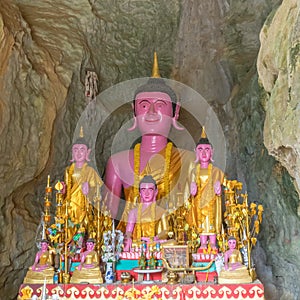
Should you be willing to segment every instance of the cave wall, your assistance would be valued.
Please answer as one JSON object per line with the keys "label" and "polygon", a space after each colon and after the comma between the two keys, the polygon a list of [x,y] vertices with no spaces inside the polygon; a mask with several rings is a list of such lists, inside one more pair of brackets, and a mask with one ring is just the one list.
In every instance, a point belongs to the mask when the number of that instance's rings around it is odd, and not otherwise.
{"label": "cave wall", "polygon": [[[299,5],[295,0],[275,1],[227,1],[223,0],[205,1],[188,0],[176,1],[115,1],[107,5],[106,1],[89,2],[82,0],[31,1],[27,0],[11,1],[3,0],[0,9],[0,133],[1,137],[0,150],[0,193],[0,239],[0,291],[8,299],[14,299],[28,267],[32,264],[36,249],[34,242],[43,207],[43,196],[47,175],[51,174],[51,182],[61,179],[70,159],[70,147],[77,123],[85,108],[84,89],[85,68],[93,68],[99,76],[99,90],[103,91],[119,82],[139,77],[150,76],[154,48],[158,52],[161,75],[182,82],[200,93],[213,108],[223,128],[226,140],[226,171],[229,177],[241,180],[248,192],[250,201],[258,201],[266,207],[258,245],[253,252],[258,275],[266,288],[266,299],[297,299],[300,294],[300,284],[293,279],[299,278],[299,218],[297,211],[299,204],[299,115],[299,46],[298,17]],[[128,109],[116,113],[101,131],[102,141],[108,141],[130,116]],[[98,146],[102,176],[106,159],[110,154],[110,143],[101,142]],[[196,140],[199,132],[190,132]]]}
{"label": "cave wall", "polygon": [[284,1],[280,8],[272,14],[264,25],[260,33],[261,47],[258,55],[257,68],[260,82],[267,94],[263,103],[266,114],[264,126],[264,142],[270,154],[276,158],[288,171],[295,181],[295,186],[300,196],[300,171],[299,167],[300,139],[299,133],[300,125],[300,115],[299,98],[298,94],[300,82],[299,61],[300,38],[299,25],[299,3],[296,1]]}
{"label": "cave wall", "polygon": [[[300,213],[299,199],[300,191],[300,171],[299,167],[300,135],[299,74],[299,2],[293,1],[283,1],[281,6],[269,16],[262,28],[260,35],[261,45],[257,61],[257,67],[259,78],[259,83],[263,90],[261,103],[265,112],[263,128],[263,140],[268,153],[277,160],[276,161],[266,157],[265,161],[270,163],[269,167],[264,169],[268,172],[256,180],[259,184],[259,188],[267,191],[269,201],[266,205],[266,217],[269,222],[262,235],[262,244],[266,252],[266,264],[272,267],[273,284],[277,291],[273,290],[274,298],[291,299],[296,299],[300,297],[298,278],[300,274],[300,263],[299,259],[300,251],[299,219]],[[266,271],[266,277],[270,277],[270,273]],[[270,177],[269,184],[265,184]]]}
{"label": "cave wall", "polygon": [[[298,83],[299,69],[299,4],[295,1],[272,2],[256,1],[253,8],[253,2],[233,2],[220,1],[199,4],[194,2],[184,7],[183,14],[188,14],[199,20],[198,27],[182,20],[181,30],[191,32],[191,36],[182,33],[175,49],[176,56],[173,75],[176,79],[189,85],[204,95],[214,108],[222,124],[227,144],[227,158],[226,171],[229,177],[241,180],[249,194],[249,199],[262,203],[265,207],[263,228],[253,254],[258,275],[265,287],[266,299],[297,299],[300,294],[300,285],[292,278],[299,278],[299,251],[300,247],[299,224],[299,192],[298,188],[299,166],[299,148],[300,112]],[[195,52],[195,43],[200,51]],[[198,54],[201,58],[195,59]]]}

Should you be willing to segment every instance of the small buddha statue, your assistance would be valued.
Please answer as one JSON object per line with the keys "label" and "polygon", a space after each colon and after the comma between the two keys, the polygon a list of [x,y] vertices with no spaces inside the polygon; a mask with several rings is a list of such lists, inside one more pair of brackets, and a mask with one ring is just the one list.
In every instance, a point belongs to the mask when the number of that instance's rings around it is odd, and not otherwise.
{"label": "small buddha statue", "polygon": [[91,283],[96,284],[103,283],[103,280],[99,265],[99,258],[97,252],[94,250],[95,246],[95,240],[93,239],[88,239],[86,243],[86,246],[87,250],[81,254],[81,261],[77,268],[75,269],[71,278],[71,283]]}
{"label": "small buddha statue", "polygon": [[163,244],[174,244],[175,240],[167,240],[168,236],[168,225],[167,214],[164,209],[157,205],[156,200],[158,190],[156,182],[151,175],[146,175],[141,180],[139,184],[140,202],[137,206],[130,211],[128,215],[124,244],[124,252],[131,251],[132,245],[132,241],[139,241],[141,240],[149,244],[152,242]]}
{"label": "small buddha statue", "polygon": [[221,283],[249,283],[253,281],[245,265],[243,265],[241,252],[236,248],[237,242],[235,237],[229,237],[228,241],[228,245],[229,249],[224,254],[224,267],[221,271],[219,275],[218,282]]}
{"label": "small buddha statue", "polygon": [[48,240],[43,239],[40,244],[40,249],[36,254],[34,263],[29,269],[24,280],[24,283],[33,283],[31,284],[40,283],[44,283],[46,279],[46,283],[52,283],[53,281],[54,269],[52,265],[53,265],[53,258],[52,253],[48,250],[49,244]]}
{"label": "small buddha statue", "polygon": [[84,227],[90,236],[90,227],[92,222],[89,219],[88,209],[90,201],[91,203],[99,192],[99,190],[103,184],[102,180],[95,169],[89,165],[90,160],[89,156],[91,151],[87,142],[84,137],[82,128],[81,127],[79,138],[78,137],[72,146],[72,164],[66,168],[65,173],[63,194],[65,194],[65,199],[69,202],[68,215],[73,226],[69,226],[68,231],[69,231],[68,235],[71,239],[80,227]]}
{"label": "small buddha statue", "polygon": [[222,216],[222,208],[221,197],[222,190],[221,185],[224,180],[224,173],[212,164],[213,150],[212,144],[211,144],[206,135],[204,127],[203,126],[200,140],[197,144],[195,149],[196,155],[195,167],[190,173],[191,181],[190,192],[192,196],[192,207],[190,213],[187,217],[187,220],[190,227],[195,226],[200,234],[201,249],[207,249],[208,238],[212,248],[216,249],[217,245],[216,236],[221,232]]}

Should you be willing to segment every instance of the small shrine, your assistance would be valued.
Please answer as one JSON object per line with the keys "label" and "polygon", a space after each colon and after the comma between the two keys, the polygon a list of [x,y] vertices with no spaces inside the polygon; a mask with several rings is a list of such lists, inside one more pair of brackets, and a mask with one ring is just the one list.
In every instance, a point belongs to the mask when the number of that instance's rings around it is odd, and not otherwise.
{"label": "small shrine", "polygon": [[[263,207],[253,199],[249,200],[241,182],[227,179],[223,171],[213,165],[213,147],[206,133],[204,125],[194,152],[177,149],[161,132],[166,135],[171,125],[177,129],[178,107],[175,93],[160,78],[155,54],[152,78],[135,92],[135,115],[151,116],[151,122],[134,121],[133,130],[139,125],[143,141],[128,152],[133,171],[124,167],[126,162],[121,155],[112,156],[108,163],[105,185],[111,192],[104,191],[102,179],[89,163],[90,148],[82,126],[79,136],[72,146],[72,164],[67,168],[63,179],[55,180],[54,187],[50,186],[50,175],[45,188],[44,205],[40,232],[37,239],[38,250],[19,290],[18,299],[212,299],[264,299],[264,287],[257,278],[251,252],[256,243],[263,215]],[[154,111],[158,111],[160,115],[170,115],[159,126],[157,152],[147,161],[145,147],[150,146],[148,132],[156,121]],[[115,216],[123,187],[125,206],[120,221]],[[175,180],[179,169],[185,176],[180,185]],[[114,169],[117,165],[124,174],[119,174]],[[171,101],[177,105],[173,114]],[[151,131],[151,138],[156,135]],[[126,186],[122,178],[127,180]],[[164,160],[162,167],[161,156]]]}

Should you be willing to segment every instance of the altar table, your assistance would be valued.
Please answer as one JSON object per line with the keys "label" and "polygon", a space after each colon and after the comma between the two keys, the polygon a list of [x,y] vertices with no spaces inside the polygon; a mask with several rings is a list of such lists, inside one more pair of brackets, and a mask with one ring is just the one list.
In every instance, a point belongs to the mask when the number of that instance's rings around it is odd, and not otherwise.
{"label": "altar table", "polygon": [[[123,284],[119,282],[112,284],[101,284],[97,285],[91,284],[46,284],[46,299],[61,299],[59,300],[70,299],[74,300],[81,299],[89,300],[92,299],[115,299],[119,300],[124,299],[170,299],[174,300],[195,299],[230,299],[234,300],[238,299],[254,299],[252,300],[264,299],[264,288],[261,282],[257,280],[253,283],[249,284],[176,284],[172,285],[161,283],[146,284],[134,283]],[[23,297],[30,294],[38,296],[41,300],[44,284],[22,284],[19,290],[18,300],[32,299]]]}

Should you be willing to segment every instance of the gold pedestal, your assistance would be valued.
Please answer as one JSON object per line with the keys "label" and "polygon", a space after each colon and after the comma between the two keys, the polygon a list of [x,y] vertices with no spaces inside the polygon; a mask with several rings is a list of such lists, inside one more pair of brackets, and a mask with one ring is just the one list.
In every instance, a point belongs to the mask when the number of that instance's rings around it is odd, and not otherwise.
{"label": "gold pedestal", "polygon": [[63,283],[66,284],[70,283],[70,274],[66,273],[63,273]]}
{"label": "gold pedestal", "polygon": [[70,283],[82,283],[99,284],[103,283],[102,273],[101,272],[99,267],[95,268],[89,269],[83,269],[80,271],[76,269],[73,273],[73,274],[71,278]]}
{"label": "gold pedestal", "polygon": [[218,283],[221,284],[225,284],[238,283],[236,284],[245,283],[252,283],[253,281],[247,269],[245,268],[241,268],[243,269],[240,269],[229,271],[222,270],[218,278]]}
{"label": "gold pedestal", "polygon": [[52,269],[53,270],[46,269],[48,270],[40,271],[40,272],[29,270],[28,271],[25,277],[23,282],[25,283],[32,284],[37,284],[46,282],[48,284],[53,283],[54,270]]}

